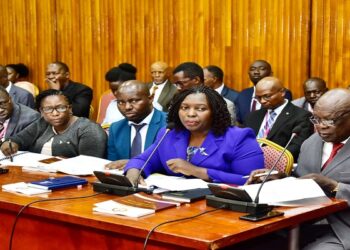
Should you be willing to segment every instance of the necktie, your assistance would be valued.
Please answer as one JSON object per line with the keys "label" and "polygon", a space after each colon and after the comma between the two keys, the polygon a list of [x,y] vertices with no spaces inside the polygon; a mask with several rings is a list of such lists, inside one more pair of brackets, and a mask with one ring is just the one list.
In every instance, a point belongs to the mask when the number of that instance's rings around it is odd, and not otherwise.
{"label": "necktie", "polygon": [[3,131],[4,127],[3,122],[0,122],[0,133]]}
{"label": "necktie", "polygon": [[324,170],[334,158],[337,153],[344,145],[343,143],[333,143],[333,147],[329,158],[328,159],[323,165],[321,169],[322,170]]}
{"label": "necktie", "polygon": [[147,124],[143,123],[141,124],[132,124],[132,125],[135,129],[136,133],[132,143],[131,152],[131,157],[133,157],[137,155],[141,154],[142,150],[142,138],[140,132],[140,130]]}
{"label": "necktie", "polygon": [[267,114],[269,114],[264,126],[263,127],[259,132],[257,138],[266,138],[270,131],[274,123],[275,118],[277,114],[272,110]]}
{"label": "necktie", "polygon": [[256,111],[257,101],[254,97],[252,101],[251,112]]}
{"label": "necktie", "polygon": [[154,96],[158,88],[158,86],[153,86],[151,93],[152,96]]}

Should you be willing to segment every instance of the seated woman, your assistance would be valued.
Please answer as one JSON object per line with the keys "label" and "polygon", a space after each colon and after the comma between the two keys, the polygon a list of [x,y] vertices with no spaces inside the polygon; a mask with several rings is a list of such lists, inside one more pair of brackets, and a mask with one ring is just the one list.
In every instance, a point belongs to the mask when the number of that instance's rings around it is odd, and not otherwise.
{"label": "seated woman", "polygon": [[107,136],[103,129],[97,124],[86,118],[73,116],[71,104],[67,97],[59,90],[50,89],[42,92],[37,96],[36,101],[38,108],[41,113],[42,117],[18,133],[14,136],[9,138],[12,142],[12,150],[10,146],[9,141],[5,141],[1,146],[1,151],[6,155],[14,154],[19,150],[28,151],[55,156],[72,157],[80,155],[86,155],[104,158],[106,149]]}
{"label": "seated woman", "polygon": [[[153,173],[191,177],[196,177],[211,182],[228,183],[242,185],[246,180],[242,176],[249,175],[252,170],[258,169],[264,166],[264,161],[263,154],[257,142],[253,131],[249,128],[240,128],[231,126],[230,115],[224,100],[216,91],[204,86],[199,86],[183,91],[175,96],[169,110],[168,121],[175,123],[175,129],[169,132],[144,169],[143,175],[147,176]],[[135,185],[141,167],[149,156],[161,137],[165,133],[165,128],[159,132],[157,141],[143,153],[130,160],[125,168],[126,175]]]}

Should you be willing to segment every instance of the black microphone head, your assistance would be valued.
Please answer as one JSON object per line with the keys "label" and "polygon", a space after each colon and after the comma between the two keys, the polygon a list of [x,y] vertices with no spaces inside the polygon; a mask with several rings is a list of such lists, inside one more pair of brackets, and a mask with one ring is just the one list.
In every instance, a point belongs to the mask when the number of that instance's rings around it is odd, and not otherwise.
{"label": "black microphone head", "polygon": [[292,131],[292,133],[296,135],[297,137],[299,135],[302,129],[302,125],[299,125],[295,127]]}
{"label": "black microphone head", "polygon": [[171,129],[175,128],[175,123],[173,122],[169,122],[166,127],[167,130],[173,130]]}

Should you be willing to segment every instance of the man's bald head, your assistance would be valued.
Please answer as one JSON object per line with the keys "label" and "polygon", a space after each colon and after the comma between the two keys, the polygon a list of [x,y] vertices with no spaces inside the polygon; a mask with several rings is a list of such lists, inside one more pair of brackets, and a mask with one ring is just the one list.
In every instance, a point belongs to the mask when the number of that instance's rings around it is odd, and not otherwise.
{"label": "man's bald head", "polygon": [[155,61],[151,66],[151,73],[153,81],[156,84],[160,84],[167,80],[168,78],[168,64],[162,61]]}
{"label": "man's bald head", "polygon": [[317,131],[324,141],[331,142],[340,142],[344,140],[350,136],[350,90],[346,89],[341,89],[339,88],[330,90],[320,97],[316,103],[314,107],[314,120],[318,121],[318,125],[316,125]]}
{"label": "man's bald head", "polygon": [[255,98],[259,101],[264,108],[269,109],[274,109],[278,107],[284,103],[285,90],[281,82],[278,78],[274,77],[265,77],[257,83],[256,88]]}
{"label": "man's bald head", "polygon": [[118,89],[116,97],[118,106],[118,108],[125,118],[132,122],[139,123],[150,114],[153,108],[152,101],[153,103],[153,96],[150,96],[149,90],[146,84],[136,80],[130,80],[122,83]]}

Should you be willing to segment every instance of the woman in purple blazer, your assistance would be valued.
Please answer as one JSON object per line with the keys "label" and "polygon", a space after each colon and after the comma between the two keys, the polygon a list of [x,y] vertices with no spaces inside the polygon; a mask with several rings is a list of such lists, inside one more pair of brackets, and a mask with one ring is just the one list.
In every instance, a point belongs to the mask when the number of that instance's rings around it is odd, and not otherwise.
{"label": "woman in purple blazer", "polygon": [[[169,110],[168,119],[168,123],[175,123],[175,128],[168,133],[144,169],[143,176],[147,176],[153,173],[162,173],[167,175],[171,175],[201,178],[206,181],[242,185],[247,180],[241,177],[249,175],[252,170],[264,167],[264,161],[263,154],[256,140],[254,132],[248,128],[231,127],[230,115],[224,100],[216,91],[204,86],[199,86],[183,91],[175,96]],[[137,181],[139,170],[143,165],[166,130],[162,129],[158,134],[156,142],[140,155],[130,160],[125,168],[126,175],[133,184]]]}

